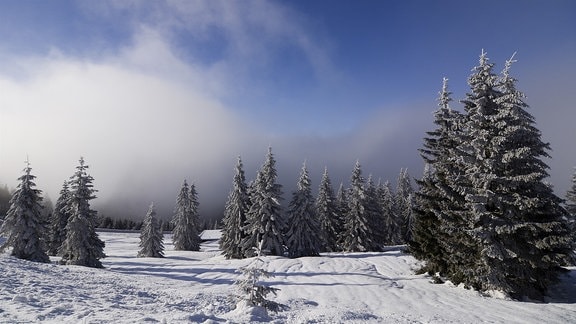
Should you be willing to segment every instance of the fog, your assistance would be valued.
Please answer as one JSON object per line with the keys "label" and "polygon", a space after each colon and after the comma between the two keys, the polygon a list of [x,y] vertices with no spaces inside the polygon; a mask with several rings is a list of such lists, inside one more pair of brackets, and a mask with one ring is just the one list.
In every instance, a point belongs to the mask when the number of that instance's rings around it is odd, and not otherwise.
{"label": "fog", "polygon": [[47,59],[19,61],[25,72],[16,77],[5,76],[0,79],[1,135],[0,182],[14,188],[25,161],[29,157],[39,187],[53,200],[57,199],[62,183],[72,175],[81,155],[90,167],[98,197],[93,203],[101,214],[117,217],[139,218],[144,216],[150,202],[154,202],[161,216],[170,218],[177,194],[184,179],[196,185],[201,205],[201,213],[208,217],[219,217],[231,185],[237,156],[243,157],[247,179],[253,179],[270,146],[277,159],[280,183],[284,185],[285,199],[289,199],[302,164],[305,160],[317,187],[324,167],[328,167],[335,186],[342,182],[346,183],[356,160],[360,161],[367,176],[371,173],[377,178],[394,181],[401,167],[409,167],[415,176],[420,173],[421,166],[416,150],[423,135],[422,131],[406,132],[406,124],[420,131],[431,121],[431,114],[415,107],[401,109],[382,109],[382,113],[362,122],[357,129],[326,135],[304,134],[299,136],[278,134],[255,121],[249,120],[199,87],[190,86],[189,79],[195,77],[194,71],[187,71],[187,80],[167,78],[164,73],[151,72],[122,62],[137,62],[143,47],[162,56],[164,62],[173,62],[166,69],[178,68],[181,63],[169,54],[156,39],[152,38],[108,61],[96,63],[71,59],[57,54]]}
{"label": "fog", "polygon": [[[237,157],[242,156],[247,178],[252,180],[271,146],[276,158],[280,184],[284,186],[285,206],[290,198],[303,162],[309,167],[314,189],[318,186],[324,167],[328,168],[335,190],[341,182],[347,185],[355,161],[360,161],[365,176],[389,181],[394,185],[400,168],[407,168],[413,178],[421,175],[423,164],[418,154],[425,132],[434,129],[433,112],[436,108],[436,92],[418,93],[407,102],[373,107],[358,107],[358,114],[341,114],[337,107],[329,115],[348,116],[348,121],[332,125],[337,119],[297,107],[292,115],[279,111],[272,105],[261,115],[246,108],[252,101],[234,103],[243,90],[259,99],[258,80],[250,84],[252,74],[266,70],[268,44],[286,42],[298,48],[318,82],[336,82],[340,76],[317,40],[310,39],[297,25],[286,24],[299,16],[267,7],[270,3],[254,2],[250,5],[266,7],[247,11],[227,1],[217,6],[233,6],[230,10],[215,9],[206,1],[206,8],[169,8],[171,18],[151,14],[161,24],[134,24],[134,33],[125,45],[105,50],[97,57],[72,56],[54,48],[46,55],[0,55],[4,63],[0,68],[0,184],[15,188],[26,158],[30,161],[40,189],[54,202],[64,181],[72,175],[80,157],[84,157],[98,193],[93,205],[102,215],[138,219],[144,217],[150,202],[154,202],[161,217],[171,218],[177,194],[184,179],[195,184],[199,195],[201,215],[205,217],[220,217],[230,189]],[[576,111],[572,103],[573,81],[576,74],[576,59],[572,46],[565,51],[553,51],[539,60],[523,61],[521,52],[512,73],[518,76],[520,90],[524,91],[544,140],[551,143],[550,180],[559,196],[563,197],[570,184],[576,159],[574,146]],[[196,31],[216,26],[227,40],[227,49],[207,63],[183,58],[194,53],[178,53],[164,30],[175,27]],[[459,110],[469,70],[464,69],[456,75],[445,75],[451,79],[450,87],[455,89],[453,107]],[[262,42],[247,31],[264,28]],[[438,74],[438,83],[429,87],[440,89],[442,76]],[[476,57],[469,57],[470,69],[476,62]],[[503,67],[503,61],[495,60],[498,69]],[[245,15],[248,11],[265,15]],[[295,98],[294,102],[303,101],[307,98]],[[177,15],[186,11],[185,19]],[[244,70],[244,64],[254,65]],[[96,11],[107,8],[89,8]]]}

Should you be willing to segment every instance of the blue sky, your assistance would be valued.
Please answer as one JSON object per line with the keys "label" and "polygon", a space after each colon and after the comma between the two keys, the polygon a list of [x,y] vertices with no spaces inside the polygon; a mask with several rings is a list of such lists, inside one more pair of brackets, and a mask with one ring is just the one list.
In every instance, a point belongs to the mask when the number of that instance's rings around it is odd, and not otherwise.
{"label": "blue sky", "polygon": [[317,183],[325,164],[337,182],[346,182],[356,158],[363,164],[365,173],[394,182],[400,167],[408,167],[413,176],[420,176],[422,165],[417,150],[426,131],[432,128],[432,115],[443,76],[449,78],[456,109],[467,90],[466,81],[483,48],[499,70],[514,51],[519,62],[512,68],[545,140],[552,142],[551,181],[561,196],[566,192],[576,159],[573,143],[576,133],[570,122],[576,115],[570,94],[576,74],[576,3],[572,1],[325,1],[22,1],[0,2],[0,182],[13,187],[28,154],[41,186],[55,200],[61,182],[69,176],[81,154],[91,166],[103,201],[132,197],[124,187],[133,186],[149,188],[135,204],[144,214],[150,200],[166,201],[167,210],[183,178],[197,182],[199,193],[212,198],[216,206],[228,190],[236,155],[244,157],[249,178],[255,174],[270,144],[277,154],[281,178],[288,193],[294,185],[302,161],[306,160]]}

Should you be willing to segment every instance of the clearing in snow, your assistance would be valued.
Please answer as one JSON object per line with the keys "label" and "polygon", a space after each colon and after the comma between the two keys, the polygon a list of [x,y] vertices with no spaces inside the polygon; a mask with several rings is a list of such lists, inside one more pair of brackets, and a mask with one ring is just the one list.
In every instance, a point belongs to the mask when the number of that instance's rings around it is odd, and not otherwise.
{"label": "clearing in snow", "polygon": [[170,234],[165,236],[165,258],[137,258],[139,233],[113,232],[99,232],[100,238],[106,242],[105,252],[108,257],[102,260],[104,269],[58,265],[54,263],[59,258],[52,258],[53,264],[34,263],[14,258],[5,253],[0,256],[0,322],[95,323],[243,323],[256,321],[279,323],[560,323],[576,323],[576,268],[570,268],[560,284],[555,286],[547,303],[513,301],[498,296],[490,297],[446,283],[439,285],[431,284],[430,276],[413,274],[420,265],[416,259],[402,252],[401,247],[391,247],[388,251],[379,253],[327,253],[320,256],[292,259],[274,256],[265,257],[266,269],[274,275],[265,282],[281,290],[268,298],[285,306],[278,313],[241,305],[237,307],[231,296],[237,294],[234,282],[241,276],[237,269],[250,263],[251,259],[227,260],[220,254],[217,241],[208,241],[202,244],[201,251],[174,251]]}

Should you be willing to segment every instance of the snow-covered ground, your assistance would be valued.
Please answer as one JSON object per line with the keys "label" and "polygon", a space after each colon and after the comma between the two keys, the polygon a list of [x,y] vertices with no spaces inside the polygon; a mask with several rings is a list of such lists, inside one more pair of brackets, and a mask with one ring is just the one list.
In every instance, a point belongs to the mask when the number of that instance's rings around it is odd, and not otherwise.
{"label": "snow-covered ground", "polygon": [[239,323],[261,321],[280,323],[565,323],[576,323],[576,267],[564,276],[547,303],[520,302],[487,296],[449,284],[434,285],[427,276],[413,274],[419,263],[396,247],[382,253],[332,253],[318,257],[294,259],[267,256],[267,270],[276,275],[266,281],[280,290],[273,300],[286,306],[282,311],[267,314],[245,307],[236,308],[230,298],[235,292],[234,281],[240,276],[235,270],[252,260],[227,260],[221,256],[214,241],[204,244],[201,252],[172,251],[171,236],[165,235],[166,259],[137,258],[139,233],[100,232],[100,236],[106,243],[107,258],[103,259],[104,269],[33,263],[12,258],[6,254],[0,255],[0,323],[50,322],[55,323],[217,323],[222,322]]}

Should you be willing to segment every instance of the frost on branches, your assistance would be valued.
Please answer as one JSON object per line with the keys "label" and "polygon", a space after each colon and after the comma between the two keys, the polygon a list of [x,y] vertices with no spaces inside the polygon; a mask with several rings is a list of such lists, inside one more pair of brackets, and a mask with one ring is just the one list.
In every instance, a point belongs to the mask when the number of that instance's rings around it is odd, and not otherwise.
{"label": "frost on branches", "polygon": [[246,221],[246,217],[250,204],[249,195],[241,159],[239,156],[235,170],[236,170],[233,181],[233,187],[228,196],[224,212],[222,236],[219,244],[223,254],[228,259],[233,258],[240,259],[244,257],[245,252],[241,245],[246,236],[243,227]]}
{"label": "frost on branches", "polygon": [[235,283],[240,295],[234,296],[240,301],[245,302],[248,306],[255,307],[262,307],[269,310],[278,311],[281,305],[266,298],[270,293],[276,294],[279,289],[264,284],[262,280],[263,278],[267,278],[273,275],[265,270],[266,263],[261,256],[262,254],[262,242],[253,250],[256,256],[248,266],[239,268],[241,276]]}
{"label": "frost on branches", "polygon": [[184,181],[179,194],[177,198],[177,202],[175,210],[175,214],[172,220],[174,226],[173,233],[174,250],[196,251],[200,251],[199,221],[198,212],[198,205],[197,193],[194,184],[189,187],[186,181]]}
{"label": "frost on branches", "polygon": [[457,150],[459,134],[459,123],[462,119],[462,115],[450,108],[451,97],[448,88],[448,79],[444,78],[439,98],[438,108],[434,113],[436,129],[427,133],[423,146],[419,151],[426,165],[422,179],[416,181],[420,189],[415,194],[415,206],[413,210],[415,217],[413,239],[408,242],[410,251],[416,258],[423,259],[427,261],[422,271],[433,275],[437,273],[444,275],[448,270],[447,255],[453,255],[458,252],[450,250],[458,247],[446,242],[455,241],[453,237],[459,234],[456,223],[448,221],[453,213],[457,214],[463,204],[464,197],[453,189],[454,174],[458,174],[459,170],[455,169],[450,157],[458,156]]}
{"label": "frost on branches", "polygon": [[397,181],[397,186],[396,193],[394,197],[394,202],[396,217],[397,217],[400,228],[401,241],[396,244],[404,244],[408,242],[412,239],[413,231],[413,223],[414,223],[412,210],[413,190],[410,177],[408,173],[407,169],[401,169]]}
{"label": "frost on branches", "polygon": [[143,223],[140,236],[140,241],[139,245],[140,249],[137,255],[139,257],[155,257],[160,258],[164,257],[163,233],[159,223],[156,217],[156,213],[153,202],[150,206],[146,216]]}
{"label": "frost on branches", "polygon": [[320,230],[323,241],[322,252],[333,252],[340,251],[339,242],[339,235],[342,231],[342,227],[340,213],[338,207],[338,203],[329,177],[327,168],[325,168],[319,188],[317,197],[315,203],[316,212],[320,225]]}
{"label": "frost on branches", "polygon": [[275,165],[275,160],[271,148],[269,148],[266,160],[260,169],[251,187],[250,196],[250,208],[247,214],[246,225],[243,227],[247,237],[242,241],[242,247],[248,257],[253,256],[252,248],[255,248],[259,241],[262,245],[262,253],[272,255],[283,256],[285,251],[284,232],[286,228],[286,222],[282,213],[281,203],[282,197],[282,186],[276,182],[277,176]]}
{"label": "frost on branches", "polygon": [[[541,159],[548,157],[549,144],[542,142],[540,132],[535,126],[534,119],[525,109],[529,106],[523,102],[524,95],[515,88],[516,80],[509,75],[513,59],[508,60],[500,76],[496,75],[486,53],[482,52],[479,63],[469,78],[470,91],[463,102],[465,112],[451,129],[455,142],[441,141],[443,128],[425,143],[425,160],[431,164],[433,173],[422,184],[429,183],[418,196],[418,202],[435,211],[435,217],[418,211],[418,217],[426,217],[429,224],[438,225],[435,237],[442,238],[441,249],[426,248],[419,257],[435,263],[451,281],[484,291],[497,289],[515,298],[528,298],[542,299],[550,285],[556,281],[564,266],[573,262],[574,241],[566,211],[561,205],[562,201],[545,181],[548,167]],[[417,240],[420,248],[435,242],[419,226]]]}
{"label": "frost on branches", "polygon": [[43,236],[46,230],[45,221],[42,215],[41,191],[35,188],[34,180],[35,176],[31,174],[31,167],[27,161],[24,171],[24,175],[18,178],[20,182],[10,201],[10,206],[0,230],[0,235],[7,239],[0,247],[0,252],[11,246],[12,248],[11,255],[21,259],[38,262],[50,262],[49,258],[46,252],[46,248],[43,240]]}
{"label": "frost on branches", "polygon": [[78,265],[99,268],[103,268],[100,259],[105,257],[104,250],[105,243],[99,238],[96,232],[97,212],[91,209],[89,201],[95,198],[92,182],[94,178],[86,173],[88,166],[84,164],[84,159],[80,158],[76,173],[71,178],[69,183],[71,188],[68,204],[70,218],[66,227],[66,238],[60,247],[59,254],[62,255],[61,263],[69,265]]}
{"label": "frost on branches", "polygon": [[297,190],[293,193],[293,197],[289,204],[288,217],[289,225],[286,234],[286,242],[289,256],[295,258],[306,256],[318,256],[322,245],[322,239],[320,236],[320,227],[314,206],[314,200],[312,195],[309,174],[304,163],[297,186]]}
{"label": "frost on branches", "polygon": [[357,161],[353,170],[350,182],[350,187],[346,196],[347,200],[347,209],[344,218],[344,232],[342,242],[343,250],[349,252],[362,252],[369,251],[375,245],[373,231],[370,223],[369,214],[366,207],[367,203],[367,198],[360,163]]}
{"label": "frost on branches", "polygon": [[568,191],[566,195],[566,209],[571,216],[571,219],[573,223],[576,218],[576,173],[575,171],[572,177],[572,185],[570,189]]}
{"label": "frost on branches", "polygon": [[71,197],[68,182],[65,181],[61,190],[59,197],[56,202],[50,221],[48,244],[48,255],[56,256],[60,247],[66,238],[66,228],[70,216],[70,212],[68,207],[68,203]]}

